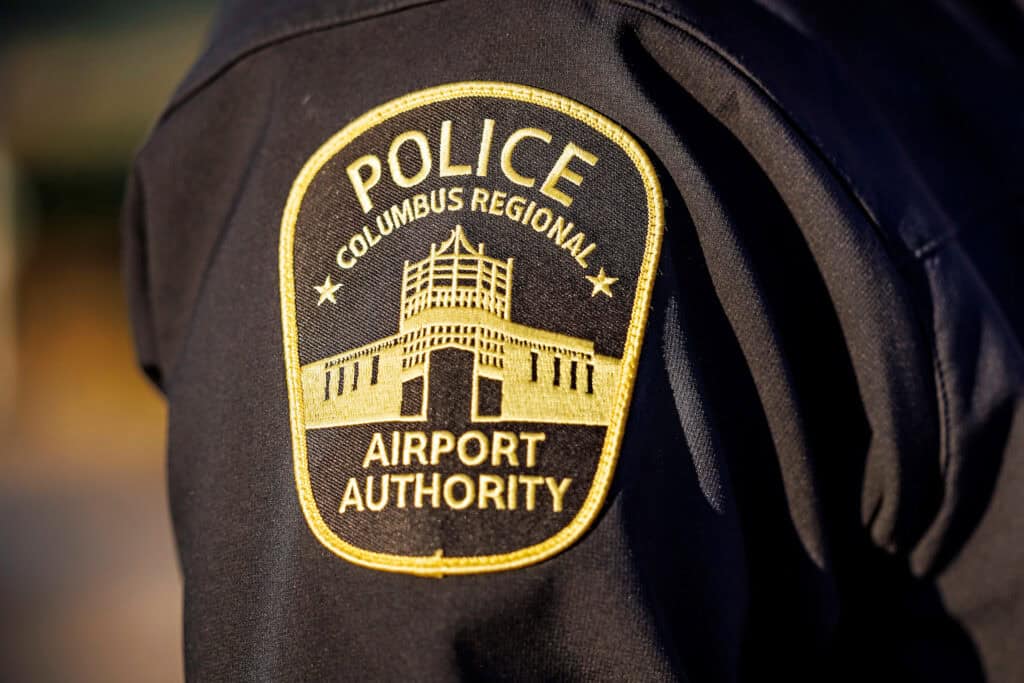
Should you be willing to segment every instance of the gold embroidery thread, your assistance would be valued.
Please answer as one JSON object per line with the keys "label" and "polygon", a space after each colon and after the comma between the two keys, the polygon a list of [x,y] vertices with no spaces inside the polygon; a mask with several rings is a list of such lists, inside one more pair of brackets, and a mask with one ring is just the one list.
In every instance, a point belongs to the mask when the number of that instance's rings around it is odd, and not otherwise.
{"label": "gold embroidery thread", "polygon": [[[346,560],[371,568],[429,576],[497,571],[525,566],[546,559],[568,547],[587,529],[602,506],[615,466],[631,395],[663,231],[663,205],[655,170],[640,145],[611,120],[563,96],[526,86],[491,82],[465,82],[445,85],[406,95],[364,114],[329,139],[307,162],[293,184],[282,219],[279,259],[284,357],[289,399],[294,471],[300,503],[311,531],[323,545]],[[643,253],[621,359],[597,354],[591,341],[515,323],[512,305],[515,259],[487,255],[484,244],[473,245],[461,225],[419,261],[404,265],[398,330],[394,335],[300,366],[295,302],[294,261],[295,228],[306,191],[324,164],[359,136],[400,113],[459,98],[491,98],[531,104],[572,117],[617,145],[632,162],[644,186],[647,215]],[[307,452],[307,430],[384,421],[422,422],[429,408],[425,389],[418,404],[403,396],[403,385],[411,381],[430,382],[430,353],[442,348],[457,348],[474,354],[472,422],[553,421],[565,424],[608,425],[593,481],[579,510],[557,533],[529,547],[493,555],[446,557],[442,548],[420,557],[365,550],[339,538],[323,519],[312,492]],[[422,473],[369,475],[362,491],[352,478],[341,497],[338,512],[348,514],[386,505],[388,495],[404,506],[517,510],[544,505],[554,513],[561,512],[570,480],[524,474],[472,475]],[[381,440],[364,457],[389,461],[392,451],[411,462],[461,456],[463,463],[497,457],[526,466],[528,448],[539,447],[526,433],[498,432],[484,440],[454,434],[440,430],[415,436],[395,450]],[[567,207],[573,199],[563,191],[581,180],[570,161],[585,169],[598,158],[578,146],[568,144],[547,178],[529,179],[515,171],[512,144],[500,162],[520,178],[542,184],[547,195]],[[431,169],[423,132],[392,142],[387,165],[396,184],[410,187]],[[359,199],[365,212],[372,206],[368,189],[386,173],[379,159],[363,156],[346,169],[353,186],[365,188]],[[488,415],[476,392],[482,380],[501,383],[501,412]],[[592,296],[612,297],[617,280],[601,268],[597,276],[586,276],[593,286]],[[495,122],[486,118],[476,175],[485,175]],[[463,175],[473,170],[450,159],[451,147],[444,147],[440,162],[442,174]],[[346,364],[362,384],[342,394],[336,385]],[[333,301],[339,285],[328,279],[315,288],[322,302]],[[421,166],[400,167],[399,152],[421,157]],[[342,249],[336,260],[341,268],[351,267],[354,256]],[[582,237],[573,244],[575,258],[586,268]],[[535,133],[519,135],[528,144],[544,144]]]}

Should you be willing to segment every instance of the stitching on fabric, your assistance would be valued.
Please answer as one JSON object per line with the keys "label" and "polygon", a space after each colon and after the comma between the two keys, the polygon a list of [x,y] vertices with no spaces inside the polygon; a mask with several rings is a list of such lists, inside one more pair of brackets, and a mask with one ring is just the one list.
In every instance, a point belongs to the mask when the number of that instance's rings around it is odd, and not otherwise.
{"label": "stitching on fabric", "polygon": [[388,3],[360,12],[323,19],[315,20],[289,28],[282,32],[259,40],[224,59],[207,74],[175,96],[159,118],[154,130],[176,110],[241,61],[253,55],[277,44],[312,33],[337,28],[418,7],[434,4],[439,4],[446,0],[407,0]]}
{"label": "stitching on fabric", "polygon": [[[461,82],[434,87],[402,96],[364,114],[327,140],[313,155],[296,177],[282,218],[279,263],[285,371],[289,395],[294,471],[300,502],[309,527],[322,544],[345,559],[370,568],[438,577],[448,574],[490,572],[527,566],[557,554],[572,544],[590,526],[604,502],[618,457],[647,320],[664,225],[662,196],[655,169],[641,146],[614,122],[583,105],[562,96],[528,86],[491,82]],[[623,350],[621,375],[608,429],[593,482],[581,509],[569,524],[543,542],[509,553],[477,557],[405,556],[367,551],[338,539],[323,520],[314,501],[309,476],[305,438],[304,407],[299,366],[294,277],[294,231],[306,189],[324,164],[346,145],[370,129],[396,115],[421,106],[466,97],[488,97],[521,101],[560,112],[589,126],[621,148],[637,168],[645,189],[648,213],[647,234],[629,326]]]}
{"label": "stitching on fabric", "polygon": [[[927,255],[927,250],[919,254],[910,248],[899,234],[889,235],[882,227],[880,222],[864,199],[855,182],[826,151],[821,141],[797,123],[797,119],[789,109],[772,94],[768,87],[764,84],[737,59],[727,52],[711,38],[697,29],[689,20],[670,7],[646,0],[607,0],[611,3],[637,10],[659,19],[691,37],[720,58],[742,76],[782,113],[794,131],[804,139],[822,161],[844,185],[846,190],[863,212],[884,246],[890,251],[896,246],[902,254],[890,254],[897,263],[909,257],[918,262]],[[930,241],[924,248],[932,250],[952,240],[957,233],[953,230]]]}

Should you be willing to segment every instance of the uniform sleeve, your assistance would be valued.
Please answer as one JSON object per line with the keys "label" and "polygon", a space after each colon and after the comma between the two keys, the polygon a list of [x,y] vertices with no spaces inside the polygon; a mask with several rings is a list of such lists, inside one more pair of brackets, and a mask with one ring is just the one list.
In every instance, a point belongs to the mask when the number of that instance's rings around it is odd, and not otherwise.
{"label": "uniform sleeve", "polygon": [[676,3],[377,3],[229,5],[209,49],[180,89],[139,158],[125,213],[125,261],[140,360],[170,401],[169,490],[185,580],[185,659],[192,679],[760,680],[766,673],[819,681],[867,674],[935,680],[1016,680],[1021,673],[1020,473],[1022,452],[1020,331],[986,283],[977,245],[935,192],[921,155],[809,23],[773,11]]}

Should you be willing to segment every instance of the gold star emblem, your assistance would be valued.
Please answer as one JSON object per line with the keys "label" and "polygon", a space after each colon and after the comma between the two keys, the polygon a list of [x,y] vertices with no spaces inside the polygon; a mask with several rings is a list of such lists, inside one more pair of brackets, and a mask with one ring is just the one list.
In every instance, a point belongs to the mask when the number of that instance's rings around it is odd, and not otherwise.
{"label": "gold star emblem", "polygon": [[323,285],[319,286],[314,286],[314,288],[320,295],[317,305],[318,307],[326,301],[329,301],[336,304],[335,294],[342,285],[339,283],[332,283],[330,275],[328,274]]}
{"label": "gold star emblem", "polygon": [[619,280],[619,278],[609,277],[606,273],[603,267],[601,267],[597,276],[585,276],[587,280],[593,284],[592,297],[596,296],[599,293],[605,293],[609,298],[613,296],[610,286]]}

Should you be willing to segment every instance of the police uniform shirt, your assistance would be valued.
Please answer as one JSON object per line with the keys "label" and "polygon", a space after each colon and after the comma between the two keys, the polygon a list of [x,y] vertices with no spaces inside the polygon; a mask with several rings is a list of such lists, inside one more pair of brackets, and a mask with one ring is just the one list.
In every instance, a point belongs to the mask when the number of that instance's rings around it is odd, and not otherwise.
{"label": "police uniform shirt", "polygon": [[124,257],[140,361],[169,401],[169,495],[184,577],[185,669],[191,680],[835,680],[1024,681],[1024,382],[1022,270],[1024,96],[1022,20],[1013,3],[638,2],[309,1],[227,2],[208,44],[137,157],[125,212]]}

